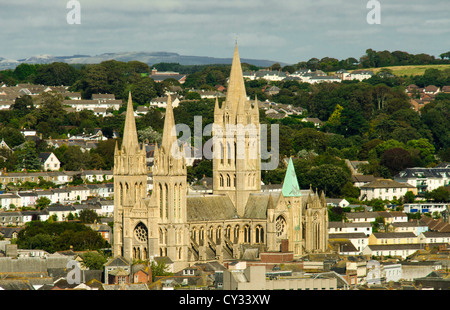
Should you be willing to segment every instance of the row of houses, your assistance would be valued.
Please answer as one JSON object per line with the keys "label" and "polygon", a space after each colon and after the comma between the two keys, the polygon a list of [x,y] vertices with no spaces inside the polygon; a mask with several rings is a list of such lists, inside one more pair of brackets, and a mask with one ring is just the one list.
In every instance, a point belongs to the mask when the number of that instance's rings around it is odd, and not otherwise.
{"label": "row of houses", "polygon": [[25,182],[36,183],[40,180],[51,182],[58,186],[73,182],[78,177],[85,182],[107,182],[112,180],[113,176],[113,170],[103,170],[91,170],[69,171],[48,171],[30,172],[26,171],[22,172],[10,172],[0,171],[0,183],[3,184],[4,189],[6,185],[19,186]]}
{"label": "row of houses", "polygon": [[41,210],[24,210],[16,211],[0,212],[0,234],[4,227],[14,227],[19,229],[14,231],[19,231],[21,227],[27,223],[34,220],[45,221],[52,217],[59,221],[65,221],[69,219],[71,214],[78,217],[83,210],[91,210],[96,212],[99,216],[106,217],[112,217],[114,213],[114,200],[94,200],[93,202],[76,204],[64,205],[57,204],[49,206]]}
{"label": "row of houses", "polygon": [[268,81],[284,81],[293,80],[313,84],[327,82],[338,82],[356,80],[360,81],[371,78],[375,74],[369,70],[355,70],[351,72],[344,69],[339,70],[333,75],[329,75],[320,70],[301,69],[291,73],[278,70],[273,70],[264,69],[256,71],[243,71],[243,77],[250,80],[264,79]]}
{"label": "row of houses", "polygon": [[[422,216],[420,220],[409,220],[405,212],[384,212],[356,212],[346,213],[347,222],[330,222],[328,231],[330,243],[340,254],[347,255],[394,256],[404,259],[417,251],[422,249],[443,246],[447,247],[450,242],[450,224],[440,219],[436,220],[428,216]],[[372,224],[381,218],[383,223],[384,232],[374,232]]]}
{"label": "row of houses", "polygon": [[413,109],[419,112],[425,105],[435,100],[435,98],[439,93],[450,94],[450,86],[446,85],[446,86],[439,87],[434,85],[429,85],[425,87],[421,88],[414,84],[410,84],[405,88],[406,93],[410,99],[410,103]]}
{"label": "row of houses", "polygon": [[9,86],[3,85],[0,89],[0,110],[8,110],[15,103],[16,98],[26,95],[34,97],[46,92],[55,92],[63,96],[64,98],[63,104],[67,112],[72,112],[86,110],[92,110],[96,115],[105,117],[106,116],[112,115],[111,111],[117,110],[123,105],[122,100],[117,100],[113,94],[93,94],[90,99],[81,99],[81,93],[77,92],[70,92],[66,86],[50,86],[30,84],[19,84],[15,86]]}
{"label": "row of houses", "polygon": [[431,168],[417,167],[407,168],[401,171],[391,179],[385,179],[371,175],[363,175],[359,170],[360,166],[369,163],[366,161],[352,161],[346,160],[347,166],[351,169],[353,185],[361,189],[359,200],[370,200],[375,199],[390,200],[397,199],[403,196],[410,191],[416,196],[423,197],[426,192],[430,192],[441,187],[446,187],[450,185],[450,164],[445,162]]}
{"label": "row of houses", "polygon": [[112,198],[114,194],[113,183],[105,183],[103,184],[91,184],[80,186],[69,186],[62,188],[57,188],[45,190],[33,190],[9,192],[0,194],[0,205],[2,209],[7,210],[23,207],[34,207],[39,199],[43,197],[48,198],[51,204],[63,204],[65,205],[75,203],[79,203],[86,200],[91,197]]}

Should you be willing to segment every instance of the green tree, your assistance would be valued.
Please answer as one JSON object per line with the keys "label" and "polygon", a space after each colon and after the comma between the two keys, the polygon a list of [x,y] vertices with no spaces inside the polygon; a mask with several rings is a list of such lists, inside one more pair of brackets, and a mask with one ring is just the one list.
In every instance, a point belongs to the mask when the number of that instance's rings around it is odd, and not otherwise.
{"label": "green tree", "polygon": [[340,167],[333,165],[329,164],[326,164],[315,167],[312,167],[305,175],[306,180],[310,183],[313,188],[316,188],[320,191],[324,191],[327,197],[339,197],[341,194],[341,189],[346,183],[350,181],[350,177],[347,171]]}
{"label": "green tree", "polygon": [[398,173],[406,168],[411,167],[413,163],[410,153],[406,150],[402,148],[393,148],[385,151],[382,155],[380,159],[380,164],[388,168],[392,177],[398,174]]}
{"label": "green tree", "polygon": [[404,203],[413,203],[415,200],[415,196],[413,192],[411,191],[409,191],[405,193],[404,198]]}
{"label": "green tree", "polygon": [[17,169],[20,170],[24,169],[29,170],[40,170],[41,166],[41,162],[38,155],[36,151],[35,143],[33,141],[29,140],[27,141],[26,141],[23,147],[20,151],[17,151]]}
{"label": "green tree", "polygon": [[94,210],[88,209],[83,209],[79,214],[79,219],[81,223],[93,223],[97,221],[98,219],[98,215]]}
{"label": "green tree", "polygon": [[164,261],[161,260],[157,262],[153,261],[151,262],[150,266],[152,273],[152,281],[155,281],[156,277],[161,276],[168,276],[172,274],[168,271],[169,267]]}
{"label": "green tree", "polygon": [[84,253],[81,255],[82,261],[82,265],[86,267],[90,270],[103,270],[103,265],[107,262],[107,258],[102,254],[98,252],[86,252],[88,253]]}
{"label": "green tree", "polygon": [[70,65],[66,63],[60,62],[56,62],[49,64],[40,66],[37,70],[35,82],[42,85],[57,86],[63,85],[70,86],[78,79],[79,73],[75,68]]}
{"label": "green tree", "polygon": [[36,201],[36,207],[40,210],[44,209],[45,208],[50,205],[51,201],[50,199],[44,196],[40,196]]}

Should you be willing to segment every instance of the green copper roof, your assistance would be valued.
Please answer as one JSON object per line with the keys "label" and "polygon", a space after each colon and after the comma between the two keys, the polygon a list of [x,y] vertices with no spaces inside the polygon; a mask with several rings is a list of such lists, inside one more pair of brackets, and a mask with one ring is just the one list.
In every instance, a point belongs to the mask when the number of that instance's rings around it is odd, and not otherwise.
{"label": "green copper roof", "polygon": [[282,188],[282,195],[286,197],[301,196],[300,188],[298,182],[293,163],[292,158],[290,158],[289,161],[284,180]]}

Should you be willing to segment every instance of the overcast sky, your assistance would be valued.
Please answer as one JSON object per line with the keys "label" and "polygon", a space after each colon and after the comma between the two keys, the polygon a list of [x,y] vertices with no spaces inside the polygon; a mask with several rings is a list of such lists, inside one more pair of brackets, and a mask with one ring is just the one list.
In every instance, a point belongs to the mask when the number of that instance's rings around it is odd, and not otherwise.
{"label": "overcast sky", "polygon": [[378,0],[381,5],[381,24],[371,24],[367,23],[367,16],[371,9],[366,7],[369,0],[167,0],[78,0],[81,7],[81,24],[69,24],[65,18],[71,10],[65,7],[70,0],[0,0],[0,57],[18,59],[41,54],[50,54],[56,56],[79,54],[96,55],[108,52],[165,51],[194,56],[232,57],[236,38],[241,58],[265,59],[289,63],[305,61],[313,57],[321,58],[327,56],[342,59],[362,56],[368,48],[393,51],[400,50],[415,54],[424,53],[437,56],[450,50],[450,0]]}

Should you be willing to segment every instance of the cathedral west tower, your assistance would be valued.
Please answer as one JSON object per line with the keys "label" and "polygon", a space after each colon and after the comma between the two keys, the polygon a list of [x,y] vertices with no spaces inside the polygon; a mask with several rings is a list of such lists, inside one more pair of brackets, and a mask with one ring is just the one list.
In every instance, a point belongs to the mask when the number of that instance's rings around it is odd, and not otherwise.
{"label": "cathedral west tower", "polygon": [[128,101],[124,131],[122,144],[120,149],[116,143],[114,158],[114,191],[115,195],[114,200],[114,241],[113,250],[116,255],[121,255],[126,258],[131,259],[147,259],[150,254],[150,248],[155,247],[151,243],[155,241],[155,236],[151,236],[149,229],[149,218],[152,216],[144,206],[144,200],[147,195],[147,178],[146,155],[145,149],[139,145],[137,134],[131,94],[130,92]]}

